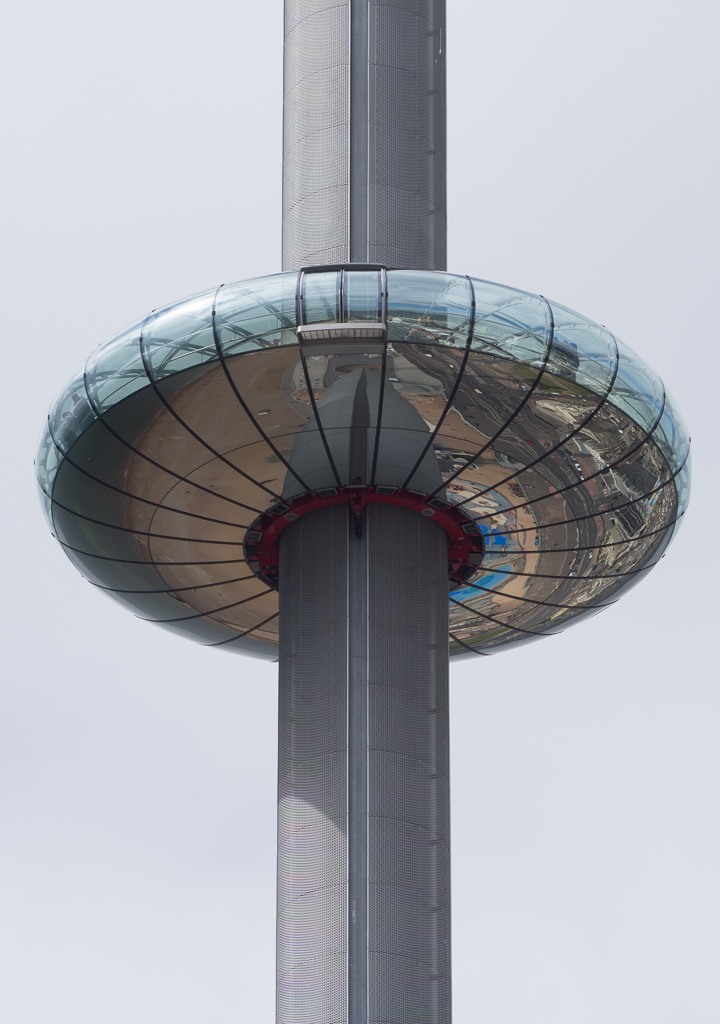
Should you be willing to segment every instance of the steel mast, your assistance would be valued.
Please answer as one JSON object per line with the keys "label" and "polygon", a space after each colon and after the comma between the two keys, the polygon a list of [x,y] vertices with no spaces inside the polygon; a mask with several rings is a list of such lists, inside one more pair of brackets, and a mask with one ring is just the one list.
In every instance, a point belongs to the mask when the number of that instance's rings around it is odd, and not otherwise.
{"label": "steel mast", "polygon": [[[277,1024],[450,1024],[450,914],[447,536],[436,522],[406,508],[369,503],[360,519],[345,504],[318,509],[284,530],[280,543],[280,647],[277,1002]],[[352,264],[444,270],[446,241],[444,2],[285,0],[283,269],[301,269],[298,310],[308,269]],[[383,454],[386,482],[430,494],[442,484],[432,448],[417,462],[430,437],[424,420],[386,381],[385,360],[365,358],[357,343],[357,368],[315,403],[307,359],[303,358],[315,415],[296,441],[289,463],[300,479],[312,478],[314,491],[376,483],[378,429],[389,418],[403,427],[404,447]],[[312,351],[329,358],[338,350],[320,343]],[[285,490],[299,489],[289,472]]]}

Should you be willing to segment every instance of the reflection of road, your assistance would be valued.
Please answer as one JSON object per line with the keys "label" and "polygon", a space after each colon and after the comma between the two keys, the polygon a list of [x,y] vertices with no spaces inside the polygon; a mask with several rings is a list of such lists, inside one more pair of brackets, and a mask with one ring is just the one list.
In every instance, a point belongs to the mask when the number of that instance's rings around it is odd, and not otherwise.
{"label": "reflection of road", "polygon": [[[476,581],[493,593],[463,587],[454,597],[522,628],[541,629],[548,620],[556,624],[560,611],[509,599],[525,596],[565,605],[600,598],[615,582],[587,577],[595,565],[610,573],[615,559],[622,556],[624,565],[634,565],[630,551],[598,546],[623,538],[616,524],[623,516],[608,512],[621,491],[633,495],[644,486],[643,466],[621,475],[614,471],[605,478],[597,475],[641,439],[628,416],[578,385],[547,373],[537,382],[538,370],[510,359],[473,352],[454,394],[452,408],[446,408],[464,358],[464,350],[441,345],[394,342],[388,352],[387,380],[417,409],[431,429],[445,416],[434,445],[447,485],[447,497],[465,503],[465,508],[480,524],[506,536],[507,550],[503,552],[488,545],[487,560]],[[320,391],[360,364],[380,370],[379,356],[347,355],[328,358],[324,375],[309,366],[313,386]],[[653,457],[646,452],[640,458],[650,471]],[[506,575],[500,574],[498,561],[511,568]],[[613,495],[608,494],[608,479],[613,483]],[[579,423],[588,423],[574,436]]]}

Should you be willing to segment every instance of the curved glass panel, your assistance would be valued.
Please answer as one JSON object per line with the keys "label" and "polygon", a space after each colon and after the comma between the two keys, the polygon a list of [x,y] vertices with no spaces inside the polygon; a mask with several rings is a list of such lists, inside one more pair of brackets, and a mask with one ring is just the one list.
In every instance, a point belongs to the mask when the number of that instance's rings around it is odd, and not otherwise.
{"label": "curved glass panel", "polygon": [[95,414],[88,400],[84,382],[84,364],[71,377],[51,408],[48,420],[50,433],[61,451],[66,452],[70,449],[75,441],[96,418]]}
{"label": "curved glass panel", "polygon": [[143,324],[141,348],[149,367],[149,372],[155,381],[210,360],[218,359],[212,326],[212,312],[215,295],[214,289],[168,310],[151,314]]}
{"label": "curved glass panel", "polygon": [[681,413],[671,395],[666,391],[663,412],[659,423],[653,436],[672,470],[680,469],[689,455],[690,441],[688,430]]}
{"label": "curved glass panel", "polygon": [[634,352],[618,340],[619,360],[617,376],[608,400],[617,405],[647,431],[654,427],[663,409],[664,391],[662,382],[655,372],[636,356]]}
{"label": "curved glass panel", "polygon": [[[91,354],[84,372],[76,372],[53,405],[35,465],[44,511],[74,565],[117,600],[168,629],[219,649],[274,657],[278,641],[278,598],[244,561],[244,531],[282,495],[288,500],[318,486],[314,450],[328,473],[328,450],[344,479],[351,474],[345,423],[356,381],[363,379],[366,473],[376,453],[373,482],[385,489],[404,486],[444,496],[474,519],[485,537],[483,564],[450,595],[451,652],[459,657],[508,649],[551,635],[613,603],[656,564],[684,516],[690,491],[689,436],[680,414],[656,374],[601,326],[558,304],[520,290],[443,273],[388,271],[388,346],[384,354],[332,347],[301,359],[295,332],[297,272],[222,287],[165,307],[132,325]],[[349,268],[304,272],[302,303],[306,322],[380,320],[382,272]],[[155,380],[151,388],[143,363],[143,354]],[[472,351],[465,351],[472,325]]]}
{"label": "curved glass panel", "polygon": [[683,516],[687,509],[689,503],[691,488],[691,466],[689,458],[686,462],[675,478],[675,482],[677,493],[677,513],[678,517]]}
{"label": "curved glass panel", "polygon": [[618,349],[614,336],[604,328],[589,321],[565,307],[551,303],[554,326],[554,340],[548,369],[559,376],[588,388],[597,393],[604,393],[610,386],[618,361]]}
{"label": "curved glass panel", "polygon": [[253,632],[247,635],[239,637],[223,644],[218,645],[215,649],[222,652],[237,653],[270,661],[278,661],[278,655],[277,638],[272,642],[262,639]]}
{"label": "curved glass panel", "polygon": [[392,342],[401,341],[451,345],[457,347],[465,347],[470,326],[472,309],[472,289],[467,278],[436,272],[412,271],[387,271],[388,302],[388,340]]}
{"label": "curved glass panel", "polygon": [[296,326],[296,294],[298,274],[293,272],[224,286],[218,290],[215,302],[216,313],[215,318],[219,342],[225,354],[234,354],[255,348],[280,345],[297,344],[297,339],[294,330]]}
{"label": "curved glass panel", "polygon": [[308,324],[340,321],[340,282],[341,276],[339,270],[330,272],[314,272],[303,274],[302,281],[302,293],[301,298],[303,323]]}
{"label": "curved glass panel", "polygon": [[55,478],[62,456],[52,440],[47,424],[42,433],[38,448],[35,465],[36,471],[36,476],[44,512],[52,529],[54,529],[50,505],[50,500],[52,495]]}
{"label": "curved glass panel", "polygon": [[346,321],[365,321],[380,322],[382,318],[381,275],[379,271],[359,271],[345,270],[343,277],[344,311]]}
{"label": "curved glass panel", "polygon": [[520,361],[539,368],[544,364],[552,334],[552,324],[548,303],[540,297],[473,278],[473,284],[476,307],[472,349]]}
{"label": "curved glass panel", "polygon": [[140,352],[139,341],[145,317],[124,330],[91,353],[85,366],[85,377],[87,393],[92,403],[100,414],[139,388],[147,386],[148,382]]}

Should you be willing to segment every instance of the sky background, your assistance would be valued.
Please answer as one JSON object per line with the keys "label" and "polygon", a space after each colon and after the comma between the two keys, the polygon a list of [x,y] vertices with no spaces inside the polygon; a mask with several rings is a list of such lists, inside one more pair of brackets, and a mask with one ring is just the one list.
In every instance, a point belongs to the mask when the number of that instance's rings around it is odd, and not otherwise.
{"label": "sky background", "polygon": [[[3,416],[4,663],[0,730],[0,1015],[6,1024],[272,1024],[274,1017],[276,666],[202,649],[135,619],[80,578],[48,533],[34,491],[32,465],[39,431],[53,396],[91,349],[152,308],[206,288],[280,270],[282,2],[30,1],[5,7],[0,65],[6,102],[2,121],[4,335]],[[607,325],[657,369],[685,412],[693,439],[694,494],[684,527],[659,567],[615,607],[555,638],[452,669],[454,1019],[456,1024],[713,1024],[720,1022],[720,883],[717,547],[718,214],[717,3],[700,0],[558,0],[488,3],[448,0],[449,269],[541,293]]]}

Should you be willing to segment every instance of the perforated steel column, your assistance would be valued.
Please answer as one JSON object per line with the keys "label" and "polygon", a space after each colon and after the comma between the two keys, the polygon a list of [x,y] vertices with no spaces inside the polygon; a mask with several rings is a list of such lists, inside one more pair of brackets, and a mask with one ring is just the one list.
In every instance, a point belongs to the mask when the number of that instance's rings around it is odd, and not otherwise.
{"label": "perforated steel column", "polygon": [[352,262],[369,262],[410,269],[443,270],[446,265],[446,179],[445,0],[285,0],[284,118],[283,153],[283,270],[295,270],[302,266]]}
{"label": "perforated steel column", "polygon": [[449,1024],[451,1017],[450,986],[450,906],[447,539],[440,526],[406,509],[378,505],[369,507],[367,522],[369,551],[369,775],[368,796],[369,846],[369,1021],[378,1024]]}
{"label": "perforated steel column", "polygon": [[406,509],[371,504],[367,510],[362,538],[356,537],[346,506],[315,512],[283,531],[280,549],[280,750],[278,872],[278,1024],[450,1024],[450,924],[447,539],[434,522]]}
{"label": "perforated steel column", "polygon": [[280,543],[280,623],[277,938],[277,1024],[333,1024],[347,1020],[347,507],[336,507],[318,511],[287,528]]}

